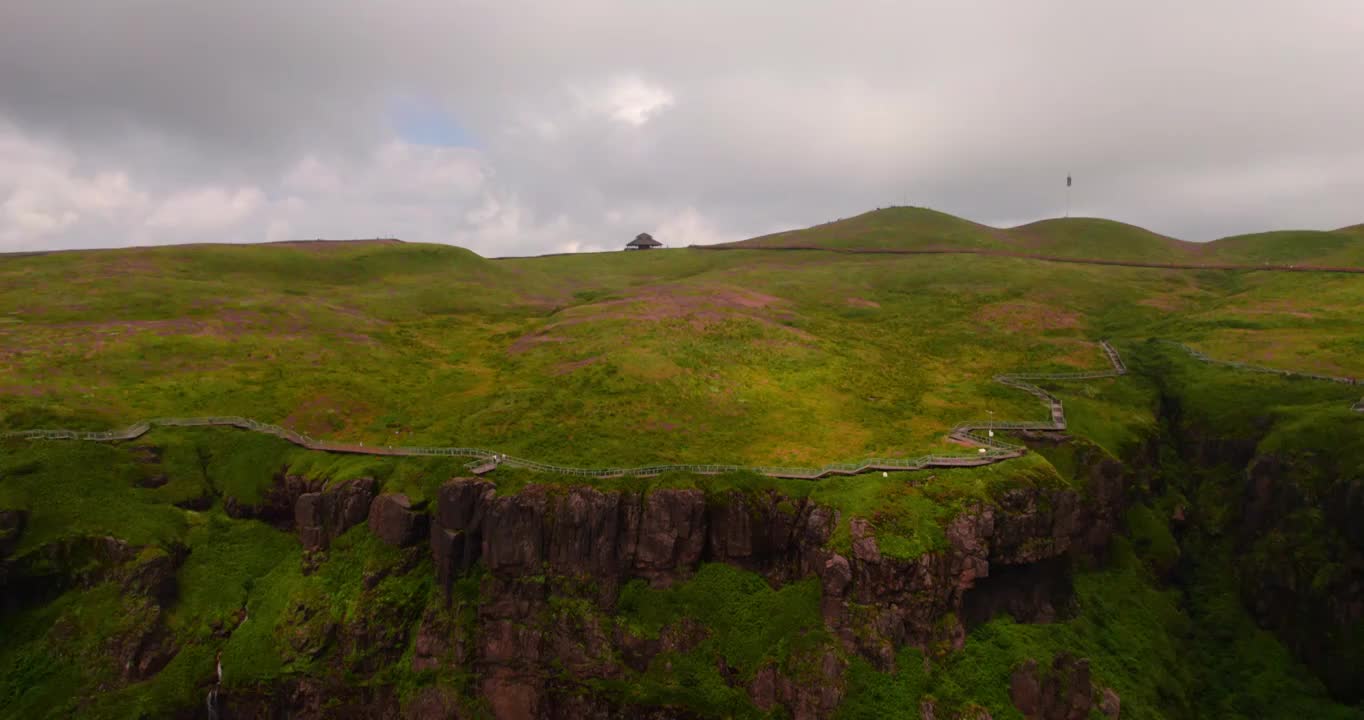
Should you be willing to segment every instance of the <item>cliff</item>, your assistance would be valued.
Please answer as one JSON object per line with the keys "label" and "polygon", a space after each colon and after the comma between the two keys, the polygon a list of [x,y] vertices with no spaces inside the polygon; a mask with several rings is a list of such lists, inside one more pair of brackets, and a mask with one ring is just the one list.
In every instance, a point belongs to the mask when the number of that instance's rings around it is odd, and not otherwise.
{"label": "cliff", "polygon": [[[729,666],[722,652],[714,659],[727,686],[745,695],[755,711],[781,710],[796,718],[832,717],[843,699],[849,657],[863,657],[881,672],[895,672],[897,651],[909,646],[940,657],[961,648],[968,629],[1004,612],[1023,622],[1050,622],[1071,613],[1070,567],[1095,565],[1119,523],[1126,479],[1122,466],[1092,451],[1080,489],[1027,486],[1003,490],[990,502],[970,502],[945,524],[946,547],[907,559],[881,553],[875,521],[773,490],[706,493],[699,489],[601,490],[591,486],[532,484],[508,495],[486,480],[457,478],[445,483],[422,513],[401,498],[373,494],[374,482],[363,479],[320,489],[299,477],[282,476],[257,507],[236,509],[281,523],[283,506],[294,503],[294,528],[316,567],[329,542],[364,517],[372,534],[391,544],[430,554],[436,590],[419,617],[387,618],[397,625],[373,667],[405,661],[412,671],[468,677],[469,696],[496,718],[686,716],[686,706],[636,706],[614,686],[668,665],[707,642],[712,630],[685,613],[658,628],[640,630],[620,621],[622,593],[640,584],[654,592],[685,585],[706,567],[720,564],[760,575],[772,590],[814,581],[819,617],[799,650],[766,653],[758,662]],[[402,702],[393,690],[328,687],[326,681],[295,680],[225,690],[219,697],[223,716],[257,716],[273,707],[301,717],[322,713],[318,695],[364,715],[442,717],[459,703],[431,687]],[[329,623],[299,632],[291,644],[325,655],[339,648],[375,644],[373,627]],[[833,540],[840,522],[846,524],[847,548]],[[413,528],[430,527],[419,543]]]}

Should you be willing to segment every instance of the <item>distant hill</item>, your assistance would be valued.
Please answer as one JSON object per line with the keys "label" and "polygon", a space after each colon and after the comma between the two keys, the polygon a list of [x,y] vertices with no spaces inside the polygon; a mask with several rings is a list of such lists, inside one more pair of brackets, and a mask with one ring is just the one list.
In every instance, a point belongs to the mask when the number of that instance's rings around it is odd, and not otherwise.
{"label": "distant hill", "polygon": [[1199,249],[1197,244],[1161,235],[1140,227],[1110,220],[1093,218],[1046,219],[1004,231],[1019,250],[1053,256],[1160,262],[1176,262],[1187,259]]}
{"label": "distant hill", "polygon": [[829,248],[894,248],[901,249],[993,248],[1005,249],[1010,246],[1003,231],[945,213],[918,207],[894,207],[867,212],[856,216],[814,226],[806,229],[781,232],[738,242],[732,245],[765,247],[794,245]]}
{"label": "distant hill", "polygon": [[1272,263],[1297,262],[1324,265],[1356,266],[1364,264],[1364,226],[1354,226],[1333,231],[1287,230],[1234,236],[1216,240],[1206,245],[1208,257],[1221,261],[1254,263],[1263,262]]}
{"label": "distant hill", "polygon": [[997,228],[933,210],[914,207],[892,207],[802,229],[775,233],[724,245],[728,247],[799,247],[837,249],[952,250],[984,250],[1013,252],[1056,257],[1145,262],[1258,264],[1263,262],[1364,266],[1364,224],[1331,231],[1281,231],[1229,237],[1207,243],[1184,241],[1129,224],[1098,218],[1047,219],[1011,228]]}

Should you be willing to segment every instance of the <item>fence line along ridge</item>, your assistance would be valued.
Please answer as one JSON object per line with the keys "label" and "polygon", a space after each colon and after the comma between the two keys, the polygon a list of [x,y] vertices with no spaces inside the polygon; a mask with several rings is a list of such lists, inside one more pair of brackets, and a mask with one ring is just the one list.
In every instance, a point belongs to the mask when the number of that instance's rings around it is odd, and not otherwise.
{"label": "fence line along ridge", "polygon": [[[1288,378],[1302,378],[1355,386],[1361,384],[1359,378],[1327,375],[1278,369],[1241,362],[1213,358],[1186,344],[1173,340],[1164,339],[1160,341],[1181,349],[1195,359],[1208,364],[1225,366],[1250,372],[1275,375]],[[1358,412],[1364,412],[1364,398],[1350,406],[1352,410]]]}
{"label": "fence line along ridge", "polygon": [[472,458],[481,469],[503,465],[537,471],[601,479],[625,476],[649,477],[671,472],[702,474],[748,471],[773,477],[815,480],[831,476],[846,476],[878,471],[911,471],[934,467],[979,467],[1018,457],[1027,451],[1025,446],[996,437],[994,430],[1063,431],[1067,426],[1061,399],[1029,381],[1067,381],[1109,378],[1126,374],[1126,368],[1118,352],[1106,340],[1099,343],[1113,369],[1104,371],[1057,373],[1017,373],[994,376],[995,381],[1033,395],[1047,404],[1050,414],[1046,421],[969,421],[956,424],[948,437],[980,448],[976,454],[931,454],[910,458],[869,458],[856,463],[835,463],[816,468],[706,464],[664,464],[630,468],[587,469],[550,464],[478,448],[369,446],[325,441],[283,427],[237,416],[222,416],[183,418],[154,418],[117,430],[98,432],[63,430],[36,430],[1,432],[0,437],[42,440],[126,441],[138,438],[156,427],[185,427],[204,426],[233,427],[275,436],[306,449],[326,452],[388,456],[446,456]]}

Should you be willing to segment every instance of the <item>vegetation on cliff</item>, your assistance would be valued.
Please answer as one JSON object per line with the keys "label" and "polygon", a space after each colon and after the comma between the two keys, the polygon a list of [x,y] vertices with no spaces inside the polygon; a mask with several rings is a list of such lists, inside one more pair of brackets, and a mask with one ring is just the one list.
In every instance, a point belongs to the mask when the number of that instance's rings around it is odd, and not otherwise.
{"label": "vegetation on cliff", "polygon": [[[1364,644],[1359,578],[1364,470],[1364,414],[1350,411],[1360,388],[1253,374],[1202,364],[1152,337],[1180,339],[1214,355],[1290,369],[1364,377],[1357,310],[1364,292],[1359,277],[1052,265],[1003,257],[881,256],[690,250],[494,261],[448,247],[360,244],[309,246],[164,248],[5,259],[0,281],[0,428],[105,428],[156,415],[241,414],[350,442],[484,446],[548,460],[597,466],[657,462],[817,463],[948,449],[946,431],[960,419],[1041,417],[1035,400],[989,381],[997,372],[1101,368],[1095,339],[1113,338],[1134,372],[1125,378],[1048,387],[1066,402],[1070,438],[1029,437],[1034,453],[996,466],[798,482],[744,474],[582,480],[500,469],[463,511],[447,507],[449,478],[468,474],[461,459],[327,455],[233,429],[159,429],[132,444],[0,441],[0,717],[192,717],[212,690],[237,714],[283,705],[303,716],[334,706],[425,717],[511,715],[533,700],[591,712],[764,716],[918,717],[926,701],[942,719],[984,708],[995,718],[1017,717],[1061,678],[1090,678],[1071,700],[1102,714],[1112,691],[1124,717],[1357,717]],[[1361,245],[1353,233],[1233,238],[1200,249],[1117,223],[1057,220],[1002,232],[936,214],[895,209],[792,234],[803,243],[961,244],[1119,258],[1160,258],[1200,251],[1213,261],[1346,262]],[[383,527],[391,518],[318,511],[366,477],[407,527]]]}

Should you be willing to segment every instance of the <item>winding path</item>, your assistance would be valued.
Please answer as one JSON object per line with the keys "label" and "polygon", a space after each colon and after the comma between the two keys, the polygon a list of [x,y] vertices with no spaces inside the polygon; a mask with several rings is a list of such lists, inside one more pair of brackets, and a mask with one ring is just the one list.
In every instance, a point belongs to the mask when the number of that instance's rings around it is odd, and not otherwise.
{"label": "winding path", "polygon": [[[1291,371],[1255,365],[1247,363],[1211,358],[1195,348],[1173,340],[1162,340],[1161,342],[1177,347],[1196,359],[1204,363],[1223,366],[1250,372],[1276,375],[1287,378],[1300,378],[1330,382],[1355,386],[1362,384],[1359,378],[1325,375],[1313,373]],[[1364,412],[1364,398],[1350,406],[1352,411]]]}
{"label": "winding path", "polygon": [[36,430],[1,432],[0,437],[36,440],[80,440],[110,442],[136,439],[156,427],[225,426],[269,434],[309,450],[381,456],[448,456],[473,458],[474,472],[485,472],[500,465],[581,477],[608,478],[627,476],[649,477],[671,472],[702,474],[748,471],[773,477],[815,480],[831,476],[846,476],[878,471],[909,471],[935,467],[974,467],[992,464],[1023,455],[1027,447],[998,438],[994,430],[1062,431],[1067,427],[1062,403],[1057,397],[1029,381],[1088,380],[1120,376],[1127,372],[1118,352],[1106,340],[1099,343],[1111,365],[1112,370],[1053,374],[1025,373],[997,375],[995,381],[1034,395],[1048,405],[1049,417],[1044,421],[1005,421],[981,420],[958,423],[949,436],[956,441],[979,447],[975,454],[933,454],[910,458],[869,458],[857,463],[837,463],[814,468],[703,464],[669,464],[627,468],[588,469],[550,464],[476,448],[366,446],[362,444],[344,444],[315,439],[286,428],[238,416],[150,419],[119,430],[96,432],[64,430]]}

